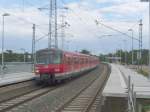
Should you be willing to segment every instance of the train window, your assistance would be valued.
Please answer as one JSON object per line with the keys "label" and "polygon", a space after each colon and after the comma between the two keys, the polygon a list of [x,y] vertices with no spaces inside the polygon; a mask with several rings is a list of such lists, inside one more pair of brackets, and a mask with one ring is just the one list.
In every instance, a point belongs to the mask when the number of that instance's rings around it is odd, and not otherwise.
{"label": "train window", "polygon": [[75,63],[75,57],[73,57],[73,61],[72,61],[74,65]]}
{"label": "train window", "polygon": [[49,64],[49,60],[47,55],[37,55],[37,59],[36,57],[37,61],[37,63],[40,64]]}
{"label": "train window", "polygon": [[78,63],[82,64],[82,58],[80,58],[80,62]]}
{"label": "train window", "polygon": [[88,59],[86,57],[86,65],[88,63]]}
{"label": "train window", "polygon": [[59,53],[57,54],[58,53],[54,54],[55,55],[51,57],[53,57],[53,60],[51,60],[51,63],[56,64],[62,63],[61,62],[61,55]]}
{"label": "train window", "polygon": [[76,64],[80,63],[79,62],[79,60],[76,56],[75,63]]}
{"label": "train window", "polygon": [[81,62],[81,59],[79,57],[78,59],[78,64],[82,63]]}
{"label": "train window", "polygon": [[83,57],[82,62],[84,65],[84,59]]}
{"label": "train window", "polygon": [[80,64],[82,64],[82,58],[80,58]]}
{"label": "train window", "polygon": [[85,63],[84,59],[83,57],[82,61],[83,65]]}
{"label": "train window", "polygon": [[62,60],[63,58],[62,63],[64,63],[65,65],[66,61],[66,56],[64,54],[63,56]]}
{"label": "train window", "polygon": [[62,54],[63,53],[56,51],[49,50],[51,51],[46,50],[48,51],[43,51],[37,52],[36,56],[37,60],[37,63],[40,64],[60,64],[61,62]]}
{"label": "train window", "polygon": [[68,57],[67,62],[69,65],[70,63],[70,57]]}
{"label": "train window", "polygon": [[76,58],[75,56],[74,58],[74,64],[76,64],[77,63]]}

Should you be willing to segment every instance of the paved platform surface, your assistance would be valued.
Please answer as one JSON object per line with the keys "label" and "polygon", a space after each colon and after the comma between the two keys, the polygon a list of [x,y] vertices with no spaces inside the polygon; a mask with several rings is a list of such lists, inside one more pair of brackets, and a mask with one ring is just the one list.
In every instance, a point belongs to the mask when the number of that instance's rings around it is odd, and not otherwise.
{"label": "paved platform surface", "polygon": [[5,74],[1,74],[0,77],[0,86],[2,86],[15,83],[29,80],[34,79],[35,76],[34,73],[26,72],[21,72],[17,73]]}
{"label": "paved platform surface", "polygon": [[106,85],[104,89],[103,94],[104,96],[115,97],[126,97],[127,95],[127,91],[128,91],[127,87],[128,83],[128,76],[131,76],[131,83],[134,84],[134,91],[136,92],[137,96],[137,98],[146,98],[150,99],[150,80],[134,71],[124,66],[115,64],[110,64],[111,66],[111,73]]}

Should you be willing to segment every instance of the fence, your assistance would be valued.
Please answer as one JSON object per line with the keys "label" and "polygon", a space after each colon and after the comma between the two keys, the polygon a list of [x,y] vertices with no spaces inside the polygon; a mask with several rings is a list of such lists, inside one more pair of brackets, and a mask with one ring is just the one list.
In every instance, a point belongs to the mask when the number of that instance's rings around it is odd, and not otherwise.
{"label": "fence", "polygon": [[0,75],[7,74],[15,73],[26,72],[32,72],[33,68],[33,64],[29,62],[6,62],[4,67],[3,68],[0,64],[0,69],[1,67],[0,71]]}
{"label": "fence", "polygon": [[136,92],[134,92],[134,86],[131,82],[131,78],[129,75],[128,80],[128,112],[136,112]]}

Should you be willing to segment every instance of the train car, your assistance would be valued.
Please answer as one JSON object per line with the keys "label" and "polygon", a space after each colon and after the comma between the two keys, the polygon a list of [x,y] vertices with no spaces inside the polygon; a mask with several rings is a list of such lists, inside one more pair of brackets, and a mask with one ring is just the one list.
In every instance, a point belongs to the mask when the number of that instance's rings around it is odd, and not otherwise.
{"label": "train car", "polygon": [[37,62],[35,67],[36,81],[39,83],[45,82],[51,84],[57,82],[55,81],[60,81],[68,78],[77,76],[80,73],[94,68],[99,64],[99,60],[96,56],[92,56],[79,53],[74,53],[61,50],[57,49],[43,49],[36,52],[36,58]]}

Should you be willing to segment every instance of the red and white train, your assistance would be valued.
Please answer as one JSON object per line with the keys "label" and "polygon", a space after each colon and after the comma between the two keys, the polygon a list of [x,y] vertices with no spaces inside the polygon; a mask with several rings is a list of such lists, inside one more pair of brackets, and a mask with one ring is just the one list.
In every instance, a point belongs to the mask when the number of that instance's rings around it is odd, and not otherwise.
{"label": "red and white train", "polygon": [[89,55],[87,55],[79,53],[75,53],[64,51],[57,49],[43,49],[36,52],[36,57],[37,63],[35,67],[36,81],[40,82],[44,82],[53,83],[57,81],[58,81],[72,77],[74,77],[78,75],[80,73],[94,68],[99,64],[99,60],[98,57]]}

